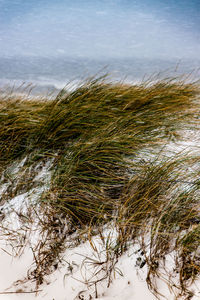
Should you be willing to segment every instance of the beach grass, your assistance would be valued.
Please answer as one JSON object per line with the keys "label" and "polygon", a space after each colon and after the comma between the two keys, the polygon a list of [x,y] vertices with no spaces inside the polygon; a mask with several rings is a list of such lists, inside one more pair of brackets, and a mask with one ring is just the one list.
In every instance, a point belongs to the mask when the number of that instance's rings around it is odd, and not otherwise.
{"label": "beach grass", "polygon": [[[80,243],[85,234],[90,241],[93,234],[102,234],[103,226],[110,224],[115,227],[117,234],[115,247],[111,249],[114,254],[111,260],[117,259],[138,239],[145,258],[142,263],[148,266],[147,282],[151,290],[159,297],[159,293],[154,282],[155,277],[161,277],[160,267],[169,253],[176,253],[175,266],[179,276],[177,286],[180,292],[178,296],[189,295],[189,286],[200,274],[199,253],[199,234],[200,228],[199,199],[199,156],[190,154],[168,155],[165,149],[168,143],[181,139],[185,132],[194,132],[199,125],[199,86],[195,83],[188,83],[176,78],[171,78],[137,84],[113,83],[108,81],[106,77],[88,79],[71,92],[64,89],[53,99],[37,99],[7,94],[0,95],[0,172],[3,184],[9,182],[9,189],[3,194],[4,201],[30,189],[34,184],[33,180],[38,164],[44,165],[51,160],[51,178],[48,189],[41,194],[34,209],[39,209],[44,215],[43,221],[40,219],[45,241],[41,238],[40,247],[35,248],[36,268],[32,274],[38,285],[43,282],[42,277],[56,264],[65,248],[65,239],[73,233],[76,233],[76,238]],[[25,158],[22,175],[14,182],[8,172],[10,167]],[[67,231],[61,230],[67,222]],[[169,278],[169,286],[173,285]]]}

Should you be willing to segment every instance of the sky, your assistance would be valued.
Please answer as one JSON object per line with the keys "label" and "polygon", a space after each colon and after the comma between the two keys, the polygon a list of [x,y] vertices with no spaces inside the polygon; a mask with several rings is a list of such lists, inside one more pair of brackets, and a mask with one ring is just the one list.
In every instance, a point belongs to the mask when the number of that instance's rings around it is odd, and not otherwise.
{"label": "sky", "polygon": [[66,56],[74,58],[80,57],[95,58],[125,58],[135,57],[173,59],[182,59],[186,58],[199,59],[200,47],[200,0],[95,0],[4,0],[0,0],[0,57],[25,56],[58,57]]}

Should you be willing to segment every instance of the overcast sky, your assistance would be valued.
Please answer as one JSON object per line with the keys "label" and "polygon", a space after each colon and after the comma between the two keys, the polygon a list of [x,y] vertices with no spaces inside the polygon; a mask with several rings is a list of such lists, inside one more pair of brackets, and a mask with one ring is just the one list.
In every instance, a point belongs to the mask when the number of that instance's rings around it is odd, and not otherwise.
{"label": "overcast sky", "polygon": [[25,55],[30,56],[59,56],[104,58],[127,57],[135,57],[177,59],[190,58],[199,59],[200,47],[200,0],[99,0],[0,0],[0,56],[6,56]]}

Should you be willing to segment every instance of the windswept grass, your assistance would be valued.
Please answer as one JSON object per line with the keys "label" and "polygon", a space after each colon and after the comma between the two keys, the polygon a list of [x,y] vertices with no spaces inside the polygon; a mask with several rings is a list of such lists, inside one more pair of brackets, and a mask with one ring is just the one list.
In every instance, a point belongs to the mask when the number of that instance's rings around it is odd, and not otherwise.
{"label": "windswept grass", "polygon": [[[158,293],[153,283],[154,277],[160,276],[159,266],[168,254],[174,251],[179,255],[175,263],[179,274],[179,283],[180,295],[187,294],[188,282],[195,279],[200,272],[198,251],[199,247],[199,225],[200,221],[199,206],[198,156],[170,158],[161,153],[156,160],[156,154],[168,141],[175,140],[187,129],[198,127],[199,91],[198,85],[172,79],[158,81],[154,83],[148,82],[137,85],[129,85],[121,83],[110,83],[104,78],[92,79],[84,83],[73,92],[62,90],[54,100],[38,100],[5,96],[0,99],[0,171],[3,177],[3,183],[7,182],[6,173],[10,166],[26,157],[22,179],[10,185],[10,197],[30,188],[35,168],[39,163],[43,164],[52,159],[50,187],[42,195],[39,200],[40,209],[47,213],[42,225],[52,238],[47,247],[45,243],[41,244],[37,253],[35,277],[39,285],[46,269],[52,266],[63,250],[66,236],[77,230],[77,232],[88,232],[89,239],[95,229],[101,232],[102,225],[111,222],[118,232],[114,254],[116,258],[126,250],[129,244],[139,238],[148,268],[147,283],[154,293]],[[64,234],[58,230],[67,220],[68,232]],[[30,184],[26,186],[25,181],[29,179]],[[59,220],[57,224],[53,215]],[[148,242],[144,239],[149,236]]]}

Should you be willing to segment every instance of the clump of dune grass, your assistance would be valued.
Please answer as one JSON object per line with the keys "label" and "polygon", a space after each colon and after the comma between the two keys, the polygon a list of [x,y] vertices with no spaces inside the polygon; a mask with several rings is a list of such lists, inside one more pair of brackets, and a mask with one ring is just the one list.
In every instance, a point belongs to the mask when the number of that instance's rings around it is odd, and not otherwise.
{"label": "clump of dune grass", "polygon": [[[169,141],[178,139],[184,130],[198,128],[199,89],[197,84],[184,82],[174,78],[153,82],[146,82],[136,85],[108,82],[105,77],[89,79],[72,92],[63,89],[54,99],[38,99],[5,95],[0,98],[0,171],[2,184],[8,184],[9,188],[3,195],[6,201],[21,193],[34,188],[39,182],[34,180],[39,165],[44,165],[51,160],[51,178],[48,188],[40,195],[34,208],[34,212],[40,222],[43,240],[33,249],[35,261],[35,269],[29,274],[29,278],[35,279],[39,286],[43,281],[43,277],[57,266],[65,246],[66,239],[76,231],[76,241],[81,243],[86,235],[90,239],[93,234],[101,234],[104,224],[113,223],[117,231],[116,245],[112,250],[111,260],[115,260],[126,251],[130,244],[140,237],[141,248],[145,256],[145,262],[148,266],[147,283],[155,294],[159,295],[153,280],[160,275],[159,267],[169,253],[175,251],[178,255],[175,262],[179,277],[178,288],[181,296],[188,293],[188,284],[194,281],[199,274],[199,208],[198,156],[168,158],[162,151],[156,160],[157,153]],[[25,159],[17,180],[13,182],[8,170],[12,170],[12,165]],[[62,226],[67,223],[67,230]],[[196,171],[188,172],[189,168]],[[145,236],[149,237],[147,243]],[[40,217],[43,212],[44,218]]]}

